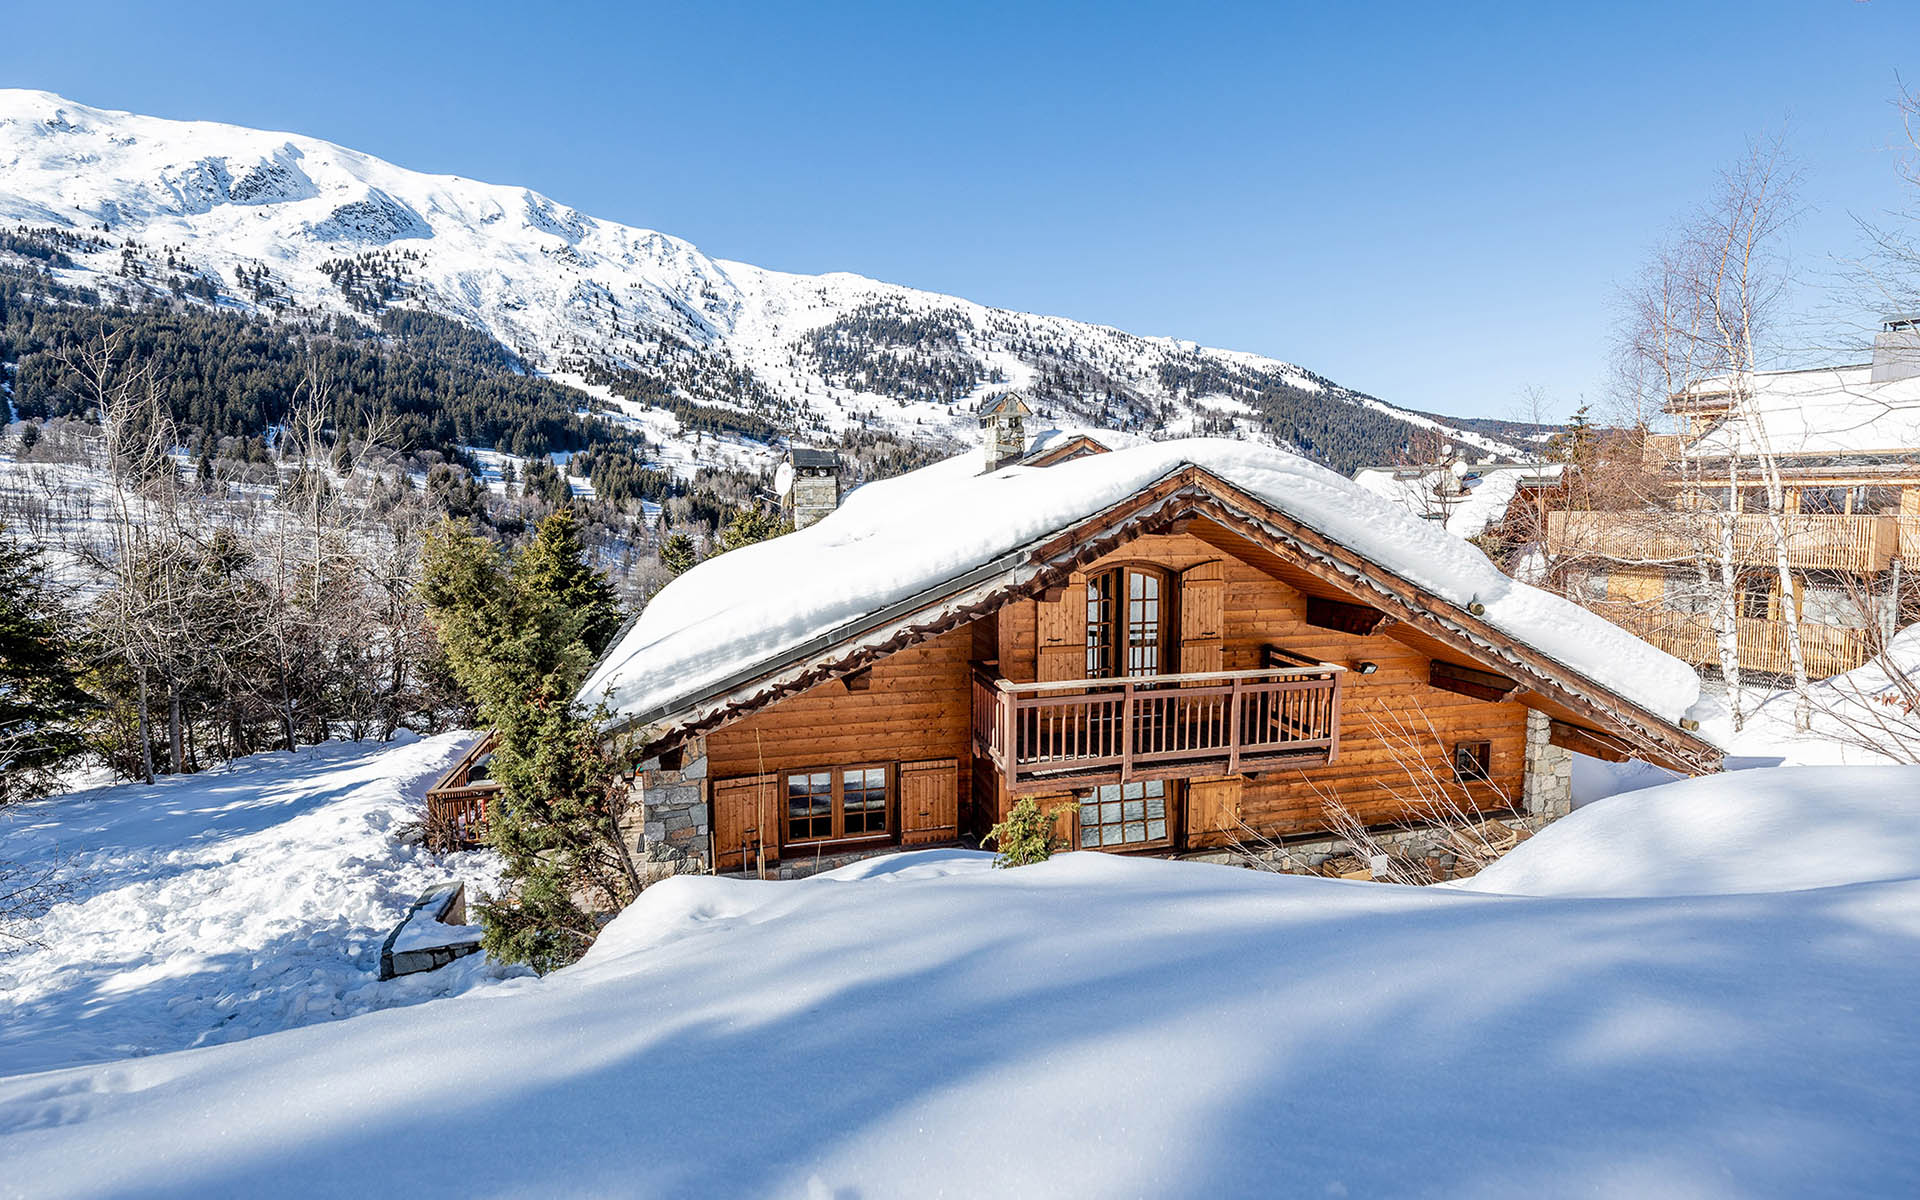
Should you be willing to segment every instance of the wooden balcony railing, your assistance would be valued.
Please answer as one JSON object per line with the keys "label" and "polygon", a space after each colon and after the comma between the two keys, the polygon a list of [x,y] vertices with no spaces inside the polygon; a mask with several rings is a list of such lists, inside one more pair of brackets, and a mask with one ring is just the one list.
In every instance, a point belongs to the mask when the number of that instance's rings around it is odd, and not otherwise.
{"label": "wooden balcony railing", "polygon": [[1010,790],[1033,791],[1061,781],[1081,785],[1235,772],[1306,759],[1324,760],[1337,755],[1343,668],[1328,663],[1311,666],[1016,684],[975,671],[973,725],[976,752],[998,766]]}
{"label": "wooden balcony railing", "polygon": [[483,843],[490,799],[499,793],[499,785],[490,786],[432,789],[426,795],[427,818],[426,829],[430,848],[440,852],[473,848]]}
{"label": "wooden balcony railing", "polygon": [[[1714,521],[1728,518],[1707,514],[1580,511],[1548,513],[1547,550],[1555,557],[1589,554],[1630,563],[1674,563],[1692,560],[1704,544],[1714,554],[1720,532]],[[1920,541],[1920,529],[1905,531],[1902,527],[1912,519],[1885,515],[1788,514],[1785,519],[1789,565],[1800,569],[1830,569],[1870,575],[1886,570],[1895,556],[1902,553],[1903,536],[1914,549]],[[1762,564],[1774,561],[1773,537],[1765,514],[1733,515],[1734,553],[1739,562]]]}
{"label": "wooden balcony railing", "polygon": [[[1614,601],[1589,603],[1588,608],[1677,658],[1697,666],[1717,666],[1720,662],[1718,640],[1709,614],[1680,612]],[[1810,676],[1821,679],[1860,667],[1872,655],[1868,631],[1802,621],[1800,628],[1803,658]],[[1735,627],[1740,665],[1745,670],[1787,675],[1792,671],[1784,622],[1757,618],[1739,618]]]}

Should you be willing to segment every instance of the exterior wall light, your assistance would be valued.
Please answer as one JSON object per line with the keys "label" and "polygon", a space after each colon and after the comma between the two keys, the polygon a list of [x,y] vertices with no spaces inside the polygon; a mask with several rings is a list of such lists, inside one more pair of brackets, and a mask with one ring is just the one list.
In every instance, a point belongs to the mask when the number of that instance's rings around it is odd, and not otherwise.
{"label": "exterior wall light", "polygon": [[1362,675],[1369,675],[1375,673],[1378,669],[1378,663],[1368,660],[1362,660],[1354,663],[1353,668],[1356,672]]}

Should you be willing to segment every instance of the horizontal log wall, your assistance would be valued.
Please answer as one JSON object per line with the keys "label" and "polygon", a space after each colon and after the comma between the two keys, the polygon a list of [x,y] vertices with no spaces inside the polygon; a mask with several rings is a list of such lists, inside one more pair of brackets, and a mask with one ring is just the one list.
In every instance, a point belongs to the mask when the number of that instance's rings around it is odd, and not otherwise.
{"label": "horizontal log wall", "polygon": [[[1225,556],[1225,622],[1222,670],[1248,670],[1260,667],[1268,643],[1343,666],[1367,659],[1379,665],[1372,675],[1346,674],[1339,762],[1300,771],[1289,771],[1248,779],[1240,800],[1241,817],[1266,837],[1281,837],[1326,830],[1325,799],[1336,799],[1368,824],[1385,824],[1419,815],[1409,771],[1422,777],[1427,766],[1442,780],[1452,780],[1451,749],[1456,741],[1485,740],[1491,742],[1491,782],[1450,788],[1456,798],[1492,811],[1520,801],[1524,763],[1526,708],[1521,704],[1480,701],[1429,687],[1429,657],[1381,632],[1368,636],[1348,635],[1305,623],[1306,595],[1248,564]],[[1146,560],[1176,571],[1224,557],[1218,549],[1188,534],[1143,536],[1086,568],[1090,574],[1111,563]],[[1034,602],[1023,602],[1002,611],[1002,670],[1012,679],[1034,678]],[[1189,840],[1194,849],[1220,844],[1225,839],[1196,834]],[[1404,745],[1388,731],[1403,728],[1414,744]],[[1001,816],[1010,803],[1003,789],[996,792]]]}
{"label": "horizontal log wall", "polygon": [[810,767],[957,758],[962,779],[969,778],[972,629],[964,627],[876,661],[865,690],[850,691],[838,680],[826,682],[713,732],[708,738],[709,770],[716,779]]}

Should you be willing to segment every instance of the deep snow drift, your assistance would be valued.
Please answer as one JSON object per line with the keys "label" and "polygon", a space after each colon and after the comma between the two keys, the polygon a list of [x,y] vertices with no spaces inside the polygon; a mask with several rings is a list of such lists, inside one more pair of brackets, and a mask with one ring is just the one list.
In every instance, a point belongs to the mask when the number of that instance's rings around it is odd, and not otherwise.
{"label": "deep snow drift", "polygon": [[[1867,863],[1869,881],[1789,893],[1550,899],[1259,874],[1236,868],[1079,854],[1009,872],[963,852],[906,853],[793,884],[682,877],[649,889],[575,968],[431,1003],[184,1053],[0,1081],[0,1190],[26,1195],[516,1195],[832,1196],[1013,1195],[1888,1196],[1920,1193],[1920,945],[1920,860],[1907,840],[1897,861]],[[1808,832],[1841,817],[1873,846],[1881,837],[1847,793],[1893,800],[1920,782],[1913,773],[1826,772],[1833,780],[1775,811]],[[1691,871],[1725,873],[1750,851],[1731,820],[1690,826]],[[1644,806],[1602,803],[1566,823],[1630,858]],[[1541,836],[1508,858],[1566,858]],[[1691,783],[1667,790],[1669,805],[1689,804]]]}
{"label": "deep snow drift", "polygon": [[1475,891],[1542,896],[1666,896],[1788,891],[1920,876],[1920,767],[1847,768],[1791,767],[1737,771],[1613,795],[1539,831],[1524,847],[1454,887]]}
{"label": "deep snow drift", "polygon": [[431,974],[377,982],[380,943],[420,894],[448,878],[465,880],[470,898],[498,878],[491,853],[439,857],[395,839],[403,824],[419,820],[419,797],[472,737],[455,733],[421,740],[404,734],[394,743],[332,743],[299,751],[256,755],[199,775],[163,778],[154,786],[106,787],[0,810],[0,861],[63,861],[75,893],[39,923],[35,935],[49,945],[0,959],[0,1076],[221,1042],[449,994],[503,974],[476,956]]}

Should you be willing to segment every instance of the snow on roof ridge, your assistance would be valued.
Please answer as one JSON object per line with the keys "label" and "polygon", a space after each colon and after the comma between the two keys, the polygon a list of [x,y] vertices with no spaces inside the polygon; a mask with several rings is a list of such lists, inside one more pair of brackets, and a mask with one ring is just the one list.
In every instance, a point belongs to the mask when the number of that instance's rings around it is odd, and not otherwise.
{"label": "snow on roof ridge", "polygon": [[1695,670],[1588,611],[1502,574],[1479,550],[1339,475],[1288,452],[1224,439],[1198,438],[1149,443],[1040,468],[1013,466],[977,474],[978,456],[971,452],[856,490],[838,510],[808,529],[711,558],[662,589],[595,670],[580,694],[589,704],[604,698],[619,712],[633,716],[688,702],[704,688],[773,659],[856,619],[917,596],[1090,517],[1189,465],[1209,471],[1362,557],[1462,607],[1479,602],[1487,624],[1666,720],[1677,720],[1700,696]]}

